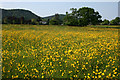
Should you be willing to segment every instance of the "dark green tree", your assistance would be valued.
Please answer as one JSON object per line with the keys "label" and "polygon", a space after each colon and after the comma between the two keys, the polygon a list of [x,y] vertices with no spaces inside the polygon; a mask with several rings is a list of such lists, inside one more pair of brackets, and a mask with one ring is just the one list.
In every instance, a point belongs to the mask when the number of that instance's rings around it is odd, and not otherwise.
{"label": "dark green tree", "polygon": [[7,23],[9,24],[13,24],[13,17],[11,16],[10,15],[7,19]]}
{"label": "dark green tree", "polygon": [[20,20],[21,24],[24,24],[25,20],[24,17],[21,17]]}
{"label": "dark green tree", "polygon": [[120,17],[116,17],[116,18],[110,21],[110,25],[120,25]]}
{"label": "dark green tree", "polygon": [[36,25],[37,23],[36,19],[31,19],[31,24]]}
{"label": "dark green tree", "polygon": [[49,25],[49,20],[50,22],[49,18],[47,21],[47,25]]}
{"label": "dark green tree", "polygon": [[101,23],[102,19],[101,21],[101,17],[98,12],[95,12],[94,9],[86,7],[81,7],[83,8],[79,8],[78,10],[75,8],[73,8],[69,9],[73,12],[69,14],[67,12],[66,15],[64,19],[64,24],[74,26],[82,26],[91,25],[95,25]]}
{"label": "dark green tree", "polygon": [[62,20],[59,18],[59,14],[55,14],[55,18],[54,16],[49,22],[49,24],[54,25],[61,25],[62,24]]}
{"label": "dark green tree", "polygon": [[36,21],[38,25],[39,23],[40,25],[40,21],[42,21],[42,18],[40,17],[38,17]]}
{"label": "dark green tree", "polygon": [[[74,16],[74,12],[70,14],[69,15],[67,11],[66,14],[66,16],[64,18],[64,25],[75,26],[79,25],[78,24],[78,19]],[[71,8],[71,10],[72,10],[72,9]]]}
{"label": "dark green tree", "polygon": [[100,24],[105,25],[109,25],[110,22],[108,21],[110,20],[104,19],[102,23]]}
{"label": "dark green tree", "polygon": [[8,24],[8,18],[6,16],[4,19],[3,17],[3,22],[1,23],[5,24]]}

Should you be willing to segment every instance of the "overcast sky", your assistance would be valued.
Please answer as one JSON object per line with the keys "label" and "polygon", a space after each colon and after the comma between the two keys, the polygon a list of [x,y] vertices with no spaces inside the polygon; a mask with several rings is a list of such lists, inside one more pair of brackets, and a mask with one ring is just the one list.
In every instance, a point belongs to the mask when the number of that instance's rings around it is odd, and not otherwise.
{"label": "overcast sky", "polygon": [[[29,0],[30,1],[26,0],[27,1],[23,0],[25,1],[21,0],[4,0],[6,1],[1,0],[0,7],[0,8],[9,9],[24,9],[29,10],[38,15],[42,17],[48,16],[50,15],[54,15],[56,13],[63,14],[67,13],[65,12],[68,11],[68,13],[70,8],[75,8],[88,7],[93,8],[100,13],[101,16],[102,14],[102,19],[107,19],[111,20],[116,17],[118,16],[118,1],[120,0],[106,0],[102,1],[102,0],[101,1],[97,0],[96,2],[96,0],[92,0],[91,2],[87,0],[81,1],[83,0],[72,0],[68,2],[67,2],[68,0],[63,1],[62,0],[49,0],[49,3],[48,0],[44,0],[44,3],[43,1],[42,3],[43,0],[38,0],[40,1],[36,0],[33,1],[35,2],[30,2],[34,0]],[[57,2],[55,1],[59,1],[59,2]],[[54,1],[54,2],[50,2],[53,1]],[[70,2],[73,1],[75,2]],[[61,3],[60,1],[62,1]],[[17,1],[19,2],[16,2]],[[104,2],[105,1],[107,2]]]}

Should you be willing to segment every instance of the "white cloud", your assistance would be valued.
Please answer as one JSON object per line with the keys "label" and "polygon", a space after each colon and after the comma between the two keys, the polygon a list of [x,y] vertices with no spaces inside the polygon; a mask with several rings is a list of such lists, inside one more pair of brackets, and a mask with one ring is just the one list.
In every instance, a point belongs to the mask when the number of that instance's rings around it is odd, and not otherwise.
{"label": "white cloud", "polygon": [[0,2],[119,2],[120,0],[0,0]]}

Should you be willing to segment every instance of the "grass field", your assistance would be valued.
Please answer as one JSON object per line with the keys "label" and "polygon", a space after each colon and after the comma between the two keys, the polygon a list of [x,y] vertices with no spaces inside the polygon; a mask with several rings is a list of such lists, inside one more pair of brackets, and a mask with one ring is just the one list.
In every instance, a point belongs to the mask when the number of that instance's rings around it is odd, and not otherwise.
{"label": "grass field", "polygon": [[3,58],[2,67],[2,77],[5,78],[114,78],[120,78],[120,74],[119,67],[120,69],[119,62],[119,58],[118,45],[119,47],[118,40],[118,33],[119,29],[113,28],[100,28],[82,27],[78,27],[58,26],[28,25],[3,25],[2,28],[2,60]]}

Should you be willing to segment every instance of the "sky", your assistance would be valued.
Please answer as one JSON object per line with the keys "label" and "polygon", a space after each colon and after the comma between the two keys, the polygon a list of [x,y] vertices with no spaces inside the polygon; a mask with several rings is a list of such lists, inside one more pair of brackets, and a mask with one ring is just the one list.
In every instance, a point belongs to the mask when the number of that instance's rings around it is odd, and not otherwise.
{"label": "sky", "polygon": [[120,2],[119,0],[118,7],[118,15],[120,18]]}
{"label": "sky", "polygon": [[120,0],[0,0],[0,2],[116,2],[120,1]]}
{"label": "sky", "polygon": [[[45,0],[46,2],[42,2],[43,0],[41,1],[39,0],[37,3],[37,0],[36,0],[33,2],[30,0],[28,1],[30,2],[23,0],[25,1],[21,0],[15,1],[14,0],[10,0],[4,1],[2,0],[0,4],[0,8],[7,9],[24,9],[29,10],[41,17],[44,17],[56,14],[57,13],[61,14],[65,14],[67,10],[69,12],[70,12],[70,8],[76,8],[89,7],[95,9],[96,12],[97,10],[102,17],[102,19],[106,19],[111,20],[118,16],[118,4],[117,0],[114,1],[112,0],[111,1],[109,0],[109,2],[107,2],[108,0],[105,2],[104,2],[105,0],[103,2],[98,0],[96,1],[94,0],[90,2],[88,1],[84,2],[85,0],[84,1],[80,1],[78,0],[78,2],[75,1],[77,0],[73,0],[76,2],[68,2],[67,0],[63,2],[57,2],[54,0],[51,1],[51,0],[48,1],[50,2],[47,2],[47,0]],[[55,2],[52,2],[53,1]],[[96,2],[93,2],[94,1]],[[98,1],[100,2],[97,2]]]}

